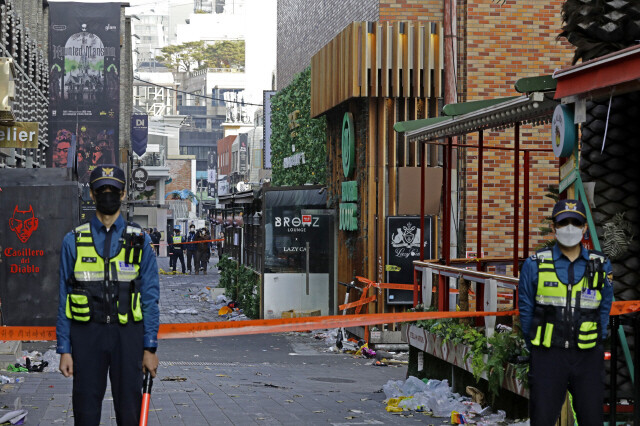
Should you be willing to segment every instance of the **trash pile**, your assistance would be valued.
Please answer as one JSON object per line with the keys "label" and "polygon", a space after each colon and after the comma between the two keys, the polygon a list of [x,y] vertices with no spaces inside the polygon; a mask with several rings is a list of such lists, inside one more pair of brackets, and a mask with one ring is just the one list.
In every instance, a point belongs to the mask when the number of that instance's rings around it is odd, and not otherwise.
{"label": "trash pile", "polygon": [[58,368],[60,357],[52,348],[43,354],[38,351],[34,351],[30,352],[25,350],[20,358],[16,359],[17,363],[7,366],[7,371],[12,372],[58,372]]}
{"label": "trash pile", "polygon": [[324,340],[329,347],[327,352],[345,353],[364,358],[372,359],[372,365],[381,366],[386,366],[392,364],[400,364],[404,365],[408,364],[408,352],[393,352],[370,348],[367,342],[363,339],[347,338],[345,332],[340,328],[321,331],[314,334],[313,337],[318,340]]}
{"label": "trash pile", "polygon": [[[451,424],[475,424],[481,426],[486,426],[500,424],[514,424],[507,421],[505,411],[499,410],[494,413],[490,406],[482,407],[477,396],[478,390],[474,388],[467,389],[468,393],[474,394],[474,399],[452,392],[447,380],[425,379],[421,380],[411,375],[406,381],[396,380],[390,380],[382,387],[385,394],[386,411],[391,412],[413,411],[428,414],[434,417],[441,417],[450,418]],[[519,425],[529,424],[520,422]]]}
{"label": "trash pile", "polygon": [[225,295],[217,295],[215,302],[211,306],[212,311],[217,311],[219,318],[226,319],[232,321],[247,320],[249,319],[243,312],[240,308],[237,302],[233,301],[229,301]]}

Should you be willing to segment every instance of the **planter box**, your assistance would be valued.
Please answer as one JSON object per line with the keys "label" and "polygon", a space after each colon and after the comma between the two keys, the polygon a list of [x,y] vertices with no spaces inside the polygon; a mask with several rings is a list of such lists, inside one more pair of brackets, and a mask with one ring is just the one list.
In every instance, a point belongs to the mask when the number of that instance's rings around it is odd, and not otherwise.
{"label": "planter box", "polygon": [[[471,362],[471,357],[465,361],[465,357],[471,349],[467,346],[462,344],[454,344],[451,342],[443,342],[442,338],[426,331],[425,329],[414,325],[408,325],[403,328],[405,338],[409,345],[467,371],[472,373]],[[511,364],[507,364],[502,385],[503,388],[525,398],[529,398],[529,391],[520,380],[517,379],[515,367]],[[482,374],[482,378],[486,380],[486,374]]]}

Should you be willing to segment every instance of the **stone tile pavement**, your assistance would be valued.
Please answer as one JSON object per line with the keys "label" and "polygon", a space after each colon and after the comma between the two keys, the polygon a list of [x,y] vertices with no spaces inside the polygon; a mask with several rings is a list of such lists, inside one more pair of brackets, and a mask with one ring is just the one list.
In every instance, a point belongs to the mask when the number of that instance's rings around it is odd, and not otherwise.
{"label": "stone tile pavement", "polygon": [[[157,377],[153,385],[149,425],[206,425],[397,424],[424,422],[428,424],[442,424],[441,420],[421,415],[406,417],[385,411],[381,389],[388,380],[400,380],[406,377],[406,366],[375,367],[370,360],[329,352],[327,343],[313,339],[313,333],[282,333],[269,335],[235,336],[212,339],[178,339],[161,341],[158,353],[161,362]],[[12,408],[16,397],[20,397],[23,408],[29,411],[26,425],[73,425],[73,413],[71,401],[72,381],[57,373],[1,373],[8,376],[25,378],[23,383],[0,385],[0,408]],[[216,268],[210,268],[208,275],[160,275],[160,309],[162,322],[222,321],[211,308],[211,302],[195,296],[206,287],[216,287],[219,277]],[[116,425],[110,386],[108,386],[102,408],[101,425]],[[55,347],[54,342],[23,342],[23,349],[43,352]],[[168,270],[168,258],[158,258],[159,268]],[[174,310],[195,309],[197,314],[170,313]]]}

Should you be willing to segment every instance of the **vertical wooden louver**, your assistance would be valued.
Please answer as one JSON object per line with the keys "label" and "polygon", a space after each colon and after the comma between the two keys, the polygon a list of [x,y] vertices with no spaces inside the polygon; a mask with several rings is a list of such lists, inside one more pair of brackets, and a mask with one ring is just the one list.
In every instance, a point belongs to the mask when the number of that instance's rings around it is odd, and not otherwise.
{"label": "vertical wooden louver", "polygon": [[443,64],[442,51],[442,27],[440,23],[404,21],[391,23],[365,22],[354,22],[350,24],[311,58],[311,116],[316,117],[350,98],[359,97],[418,98],[441,97],[441,75]]}

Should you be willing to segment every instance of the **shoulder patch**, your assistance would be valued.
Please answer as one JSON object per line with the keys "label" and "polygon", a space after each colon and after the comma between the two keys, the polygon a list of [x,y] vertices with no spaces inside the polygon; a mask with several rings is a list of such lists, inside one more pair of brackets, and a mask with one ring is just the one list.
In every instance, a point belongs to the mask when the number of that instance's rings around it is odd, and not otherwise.
{"label": "shoulder patch", "polygon": [[552,250],[545,249],[539,251],[534,255],[538,260],[543,261],[546,259],[551,259],[553,258],[553,254]]}

